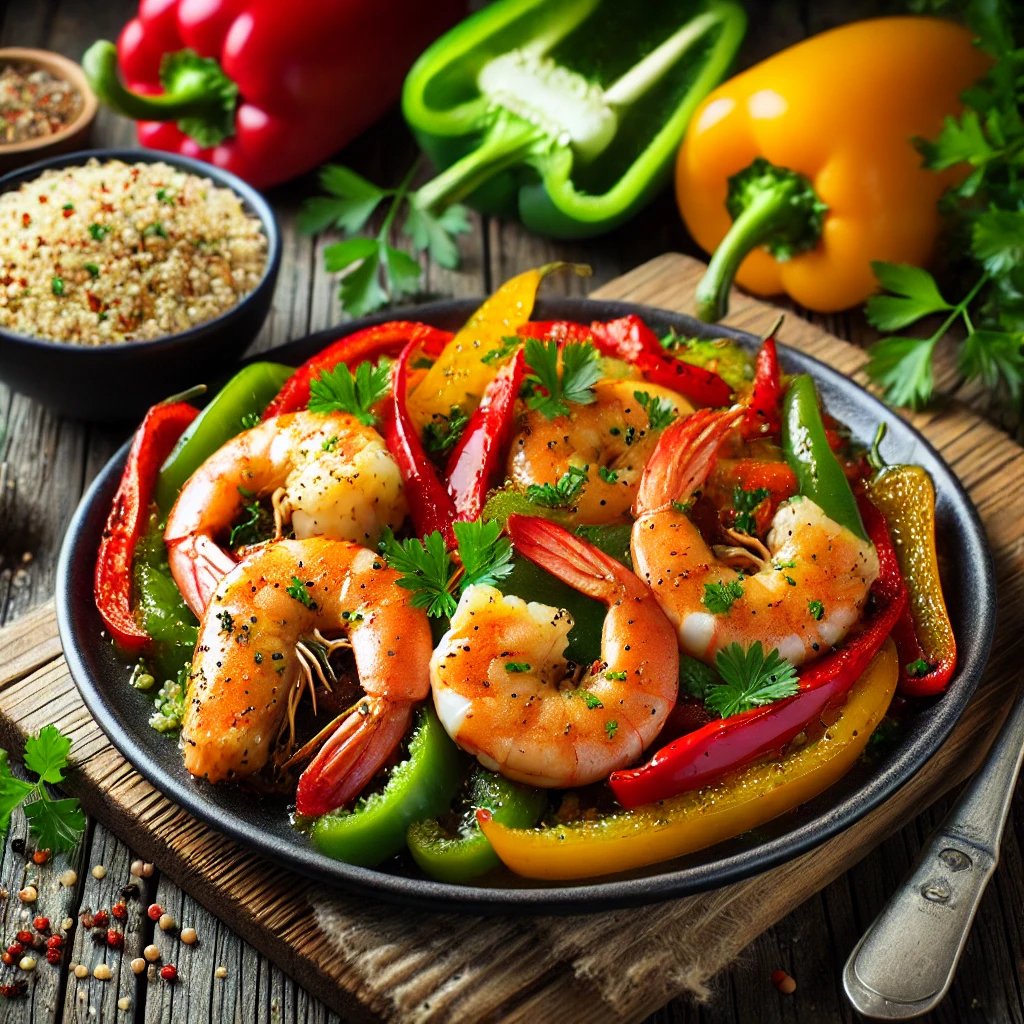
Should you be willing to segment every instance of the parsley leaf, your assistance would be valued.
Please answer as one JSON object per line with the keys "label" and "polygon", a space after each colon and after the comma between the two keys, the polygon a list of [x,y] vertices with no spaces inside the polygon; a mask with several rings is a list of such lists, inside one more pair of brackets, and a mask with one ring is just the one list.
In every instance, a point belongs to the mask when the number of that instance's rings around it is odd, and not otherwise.
{"label": "parsley leaf", "polygon": [[36,737],[26,738],[24,760],[25,767],[39,776],[41,781],[56,784],[64,781],[63,771],[67,765],[67,757],[71,748],[71,740],[63,734],[52,724],[43,728]]}
{"label": "parsley leaf", "polygon": [[742,598],[743,594],[742,577],[731,581],[714,583],[704,585],[704,592],[701,601],[712,614],[727,614],[735,600]]}
{"label": "parsley leaf", "polygon": [[6,751],[0,751],[0,837],[8,831],[11,814],[25,799],[36,791],[36,787],[31,783],[16,778],[12,773],[8,763]]}
{"label": "parsley leaf", "polygon": [[516,336],[505,336],[499,345],[489,351],[481,357],[481,362],[488,365],[503,360],[509,356],[522,346],[524,342],[523,338]]}
{"label": "parsley leaf", "polygon": [[952,309],[940,292],[933,276],[925,270],[904,264],[894,264],[874,261],[871,265],[876,277],[883,288],[895,294],[874,296],[866,302],[867,319],[875,328],[886,332],[900,330],[927,315]]}
{"label": "parsley leaf", "polygon": [[905,670],[908,676],[915,677],[920,677],[928,674],[931,670],[931,665],[925,660],[920,658],[910,663],[905,666]]}
{"label": "parsley leaf", "polygon": [[569,465],[564,475],[554,484],[529,484],[526,491],[527,498],[535,504],[550,508],[570,508],[588,480],[588,466],[581,467]]}
{"label": "parsley leaf", "polygon": [[824,604],[819,600],[809,600],[808,605],[809,614],[817,621],[819,621],[823,618],[824,612]]}
{"label": "parsley leaf", "polygon": [[755,536],[757,531],[756,524],[755,511],[760,504],[771,495],[767,488],[757,488],[749,491],[736,484],[733,495],[733,507],[736,513],[733,527],[736,531],[744,533],[750,536]]}
{"label": "parsley leaf", "polygon": [[422,541],[416,538],[397,541],[389,528],[382,535],[380,547],[390,567],[401,574],[397,582],[399,586],[414,593],[410,601],[414,607],[425,609],[428,615],[435,617],[452,617],[458,603],[452,591],[454,580],[454,567],[442,534],[438,530],[428,534]]}
{"label": "parsley leaf", "polygon": [[455,523],[453,529],[464,572],[460,585],[460,591],[472,584],[491,585],[508,576],[513,570],[511,541],[503,535],[499,522],[479,520]]}
{"label": "parsley leaf", "polygon": [[710,688],[706,698],[706,704],[723,718],[791,696],[799,691],[799,683],[795,668],[781,659],[777,649],[773,649],[765,659],[761,641],[755,641],[745,652],[739,644],[734,642],[717,654],[716,665],[723,682]]}
{"label": "parsley leaf", "polygon": [[668,426],[676,419],[676,411],[671,401],[656,397],[652,398],[649,393],[641,391],[635,391],[633,396],[636,400],[647,413],[651,430],[658,430]]}
{"label": "parsley leaf", "polygon": [[593,387],[603,376],[598,353],[591,342],[571,342],[564,345],[561,352],[562,372],[560,377],[558,370],[559,349],[557,340],[543,341],[529,337],[525,344],[525,357],[531,371],[525,378],[525,383],[533,388],[534,392],[528,400],[529,408],[540,411],[549,419],[569,414],[568,402],[579,404],[590,404],[595,401]]}
{"label": "parsley leaf", "polygon": [[940,337],[936,336],[926,340],[896,337],[882,339],[868,347],[867,351],[871,358],[865,369],[868,376],[883,387],[887,399],[895,404],[919,409],[930,400],[934,387],[932,364],[934,349]]}
{"label": "parsley leaf", "polygon": [[24,805],[24,811],[39,848],[60,851],[72,850],[83,834],[86,826],[86,819],[76,798],[53,800],[45,797]]}
{"label": "parsley leaf", "polygon": [[598,469],[598,473],[601,480],[609,484],[614,484],[618,479],[618,472],[602,465]]}
{"label": "parsley leaf", "polygon": [[681,654],[679,668],[679,687],[680,693],[703,701],[712,687],[720,682],[720,678],[715,670],[699,660],[688,655]]}
{"label": "parsley leaf", "polygon": [[316,413],[339,411],[351,414],[364,425],[373,426],[377,423],[377,418],[371,411],[372,406],[386,397],[390,393],[391,385],[390,377],[391,363],[383,357],[375,367],[369,360],[358,364],[354,376],[345,363],[340,363],[332,370],[324,370],[310,384],[309,410]]}
{"label": "parsley leaf", "polygon": [[448,207],[441,215],[436,217],[413,201],[410,206],[402,231],[404,235],[411,236],[413,246],[418,250],[428,250],[431,259],[446,269],[454,269],[459,266],[460,258],[456,235],[472,232],[466,208],[459,204]]}
{"label": "parsley leaf", "polygon": [[332,226],[351,234],[361,230],[381,201],[396,191],[380,188],[350,169],[343,166],[328,164],[320,170],[320,185],[331,195],[324,197],[314,197],[304,201],[297,218],[297,227],[301,234],[316,234]]}
{"label": "parsley leaf", "polygon": [[442,454],[448,452],[456,446],[469,422],[470,417],[457,406],[452,405],[448,416],[435,413],[430,422],[425,425],[423,433],[423,441],[424,447],[430,454]]}
{"label": "parsley leaf", "polygon": [[516,662],[507,662],[504,666],[507,673],[514,674],[524,673],[531,671],[532,666],[528,663],[524,662]]}
{"label": "parsley leaf", "polygon": [[606,721],[604,727],[609,740],[613,740],[619,727],[618,721],[612,720]]}
{"label": "parsley leaf", "polygon": [[306,584],[298,576],[292,576],[290,585],[285,589],[292,598],[311,610],[316,610],[318,606],[312,597]]}
{"label": "parsley leaf", "polygon": [[232,527],[229,537],[228,547],[233,548],[245,545],[253,545],[268,539],[273,535],[274,517],[258,500],[242,503],[242,514],[238,522]]}

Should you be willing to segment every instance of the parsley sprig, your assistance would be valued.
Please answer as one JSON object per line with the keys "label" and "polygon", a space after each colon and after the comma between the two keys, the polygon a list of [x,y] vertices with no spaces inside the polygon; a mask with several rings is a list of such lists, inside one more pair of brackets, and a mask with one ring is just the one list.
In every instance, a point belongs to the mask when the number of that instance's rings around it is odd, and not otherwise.
{"label": "parsley sprig", "polygon": [[726,582],[708,583],[704,585],[704,593],[701,600],[711,614],[727,614],[735,600],[742,598],[744,592],[742,582],[743,576]]}
{"label": "parsley sprig", "polygon": [[796,668],[781,658],[776,648],[765,657],[761,641],[755,641],[746,651],[735,641],[718,653],[715,663],[723,682],[709,688],[706,693],[705,703],[723,718],[791,696],[798,692],[799,685]]}
{"label": "parsley sprig", "polygon": [[470,417],[457,406],[452,405],[448,415],[435,414],[429,422],[424,426],[423,435],[423,445],[427,452],[433,455],[443,455],[455,447],[468,425]]}
{"label": "parsley sprig", "polygon": [[750,536],[756,536],[757,530],[755,512],[758,506],[771,495],[766,488],[759,488],[747,490],[736,484],[733,495],[733,507],[736,513],[733,526],[736,531],[744,533]]}
{"label": "parsley sprig", "polygon": [[501,535],[501,525],[494,521],[457,522],[453,525],[458,561],[451,556],[440,531],[434,531],[421,540],[415,537],[399,542],[390,530],[385,530],[379,546],[390,567],[402,574],[397,581],[399,586],[412,592],[411,603],[433,617],[451,617],[455,612],[459,596],[469,585],[493,585],[512,572],[512,548],[509,539]]}
{"label": "parsley sprig", "polygon": [[47,791],[45,783],[58,784],[63,782],[72,741],[52,725],[47,725],[34,737],[26,738],[24,759],[25,767],[39,777],[35,784],[17,778],[12,774],[5,751],[0,751],[0,833],[6,834],[13,811],[22,803],[32,833],[39,848],[54,851],[72,850],[84,833],[86,820],[76,798],[53,799]]}
{"label": "parsley sprig", "polygon": [[570,464],[562,477],[554,484],[531,484],[527,486],[526,496],[534,504],[549,508],[570,508],[588,480],[589,466],[578,467]]}
{"label": "parsley sprig", "polygon": [[648,414],[650,430],[659,430],[671,424],[676,418],[676,411],[671,401],[656,397],[652,397],[648,392],[634,390],[634,398]]}
{"label": "parsley sprig", "polygon": [[[459,265],[457,235],[471,231],[465,207],[454,204],[437,216],[417,203],[415,193],[409,190],[416,170],[415,165],[397,188],[380,188],[350,169],[339,165],[328,165],[321,169],[320,184],[329,195],[310,198],[303,205],[298,218],[298,229],[304,234],[317,234],[333,226],[351,236],[324,249],[325,268],[332,273],[344,273],[340,283],[340,298],[343,308],[354,316],[364,315],[404,295],[412,294],[419,290],[422,270],[415,256],[388,244],[389,234],[403,208],[405,212],[402,234],[409,236],[415,251],[427,250],[431,258],[442,267],[453,269]],[[390,200],[390,206],[376,237],[364,237],[359,235],[376,209],[384,200]]]}
{"label": "parsley sprig", "polygon": [[372,411],[372,406],[387,396],[391,389],[390,375],[391,363],[384,357],[375,365],[369,361],[362,362],[357,366],[354,376],[345,363],[339,363],[334,369],[322,371],[319,376],[311,381],[309,407],[310,411],[324,414],[337,411],[351,414],[366,426],[376,426],[377,418]]}
{"label": "parsley sprig", "polygon": [[531,338],[525,342],[525,358],[531,372],[525,377],[525,385],[533,391],[527,402],[530,409],[541,411],[549,420],[570,413],[568,402],[585,405],[595,402],[593,387],[603,376],[598,353],[591,342],[571,342],[564,345],[561,352],[562,372],[558,372],[559,348],[556,340],[543,341]]}

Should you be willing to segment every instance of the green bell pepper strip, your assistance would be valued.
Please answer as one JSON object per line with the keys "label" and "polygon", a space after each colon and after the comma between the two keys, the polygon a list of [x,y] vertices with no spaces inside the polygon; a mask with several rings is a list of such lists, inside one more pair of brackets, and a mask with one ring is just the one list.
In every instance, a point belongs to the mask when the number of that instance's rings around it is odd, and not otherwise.
{"label": "green bell pepper strip", "polygon": [[797,477],[799,494],[813,501],[835,522],[847,528],[861,539],[868,540],[867,534],[850,485],[828,442],[812,377],[805,374],[793,378],[785,394],[782,418],[782,440],[786,461]]}
{"label": "green bell pepper strip", "polygon": [[547,804],[547,796],[543,791],[515,783],[497,774],[477,768],[470,781],[469,819],[455,835],[449,834],[435,817],[412,824],[407,831],[408,848],[413,858],[424,872],[437,880],[453,883],[465,883],[488,872],[500,864],[500,860],[480,828],[475,813],[476,808],[486,808],[499,823],[514,828],[531,828],[537,823]]}
{"label": "green bell pepper strip", "polygon": [[228,440],[245,429],[244,417],[251,416],[258,417],[295,371],[294,367],[268,362],[257,362],[246,366],[227,382],[185,431],[161,467],[155,491],[157,504],[164,516],[170,511],[182,486],[201,464]]}
{"label": "green bell pepper strip", "polygon": [[360,866],[375,866],[400,851],[406,845],[406,831],[413,822],[438,816],[447,810],[457,791],[463,775],[463,759],[454,743],[448,736],[431,706],[426,705],[421,712],[409,745],[408,757],[392,769],[388,780],[383,789],[358,802],[353,810],[332,812],[317,819],[312,832],[312,841],[319,850],[331,857]]}
{"label": "green bell pepper strip", "polygon": [[667,183],[677,150],[693,111],[707,93],[723,78],[743,38],[747,18],[740,4],[726,0],[709,0],[689,7],[689,20],[681,23],[680,5],[669,0],[650,0],[641,11],[615,0],[498,0],[465,20],[429,47],[410,71],[403,90],[403,112],[421,147],[442,172],[414,195],[415,205],[433,215],[462,198],[485,213],[518,218],[532,231],[555,238],[585,238],[610,230],[630,218]]}

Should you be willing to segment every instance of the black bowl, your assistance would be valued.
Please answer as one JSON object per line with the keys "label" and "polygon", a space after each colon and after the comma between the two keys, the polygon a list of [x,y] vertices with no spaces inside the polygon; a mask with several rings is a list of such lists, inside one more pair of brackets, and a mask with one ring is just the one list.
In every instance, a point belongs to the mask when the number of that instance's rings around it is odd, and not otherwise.
{"label": "black bowl", "polygon": [[[378,870],[351,866],[323,856],[290,824],[286,805],[228,786],[213,786],[194,779],[185,771],[177,744],[147,727],[152,701],[129,686],[128,669],[101,634],[102,626],[92,598],[93,567],[99,539],[127,452],[127,443],[110,461],[84,497],[67,532],[60,557],[56,587],[58,620],[65,658],[89,710],[121,753],[166,796],[215,829],[304,875],[392,901],[436,910],[487,913],[594,911],[661,900],[719,886],[760,872],[806,851],[844,829],[893,794],[929,759],[952,729],[977,685],[991,646],[995,620],[993,565],[980,521],[960,483],[928,442],[875,398],[827,365],[782,345],[782,360],[786,370],[812,373],[828,410],[850,427],[857,441],[869,445],[881,420],[890,424],[882,453],[889,462],[915,462],[929,470],[936,487],[940,549],[949,557],[946,574],[949,609],[959,645],[959,666],[946,694],[914,713],[896,745],[882,753],[873,765],[860,763],[831,789],[797,810],[755,831],[679,860],[596,881],[545,886],[502,874],[467,887],[424,879],[410,862],[397,861]],[[623,303],[560,299],[538,302],[536,317],[588,321],[637,313],[659,331],[673,327],[680,335],[730,337],[752,351],[760,342],[755,336],[652,308]],[[286,362],[300,362],[339,336],[386,319],[415,319],[448,329],[458,328],[478,303],[461,299],[392,312],[299,340],[263,355]]]}
{"label": "black bowl", "polygon": [[256,288],[233,308],[212,320],[185,331],[153,340],[96,346],[81,346],[33,337],[0,328],[0,378],[13,389],[35,399],[66,417],[103,422],[137,417],[156,400],[184,389],[193,383],[198,365],[208,374],[229,366],[240,356],[258,333],[269,312],[281,258],[281,240],[274,213],[259,192],[231,173],[190,157],[143,149],[99,149],[61,155],[26,166],[0,178],[0,193],[16,189],[45,170],[81,165],[93,158],[100,160],[120,159],[128,163],[162,161],[187,172],[211,179],[218,186],[229,188],[241,197],[246,211],[260,218],[268,243],[265,273]]}

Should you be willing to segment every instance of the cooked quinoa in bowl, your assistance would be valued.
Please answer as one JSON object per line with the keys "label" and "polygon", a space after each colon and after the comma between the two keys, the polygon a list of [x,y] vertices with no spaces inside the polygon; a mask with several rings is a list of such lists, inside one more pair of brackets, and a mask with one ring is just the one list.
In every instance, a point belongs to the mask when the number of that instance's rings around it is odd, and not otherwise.
{"label": "cooked quinoa in bowl", "polygon": [[47,171],[0,196],[0,328],[39,338],[84,346],[153,340],[188,330],[230,311],[259,285],[268,264],[268,242],[260,219],[248,213],[235,191],[161,161],[132,163],[92,159],[81,165]]}

